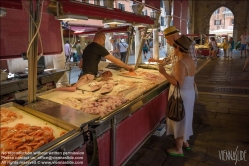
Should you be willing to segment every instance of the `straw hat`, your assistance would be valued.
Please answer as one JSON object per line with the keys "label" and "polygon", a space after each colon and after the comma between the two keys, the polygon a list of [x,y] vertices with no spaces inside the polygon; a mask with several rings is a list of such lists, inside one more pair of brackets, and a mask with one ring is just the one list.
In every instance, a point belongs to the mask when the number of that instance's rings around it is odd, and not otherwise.
{"label": "straw hat", "polygon": [[177,30],[175,26],[171,26],[167,28],[164,30],[164,36],[166,37],[174,34],[179,32],[178,28]]}
{"label": "straw hat", "polygon": [[191,39],[184,35],[180,35],[182,36],[176,40],[175,39],[175,44],[183,50],[187,52],[189,51],[190,46],[193,42]]}

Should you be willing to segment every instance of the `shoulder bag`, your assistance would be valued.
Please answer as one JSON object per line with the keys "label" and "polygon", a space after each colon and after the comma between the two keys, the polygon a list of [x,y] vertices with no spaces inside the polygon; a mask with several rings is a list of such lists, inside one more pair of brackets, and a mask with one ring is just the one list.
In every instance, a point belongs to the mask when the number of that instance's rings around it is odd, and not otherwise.
{"label": "shoulder bag", "polygon": [[[185,111],[182,98],[181,99],[180,91],[180,87],[178,81],[177,82],[177,87],[174,88],[174,90],[171,96],[168,101],[168,104],[166,108],[166,117],[167,117],[172,120],[177,122],[181,121],[184,117],[185,115]],[[175,90],[177,88],[177,93],[176,97],[175,97],[174,93],[175,95]]]}

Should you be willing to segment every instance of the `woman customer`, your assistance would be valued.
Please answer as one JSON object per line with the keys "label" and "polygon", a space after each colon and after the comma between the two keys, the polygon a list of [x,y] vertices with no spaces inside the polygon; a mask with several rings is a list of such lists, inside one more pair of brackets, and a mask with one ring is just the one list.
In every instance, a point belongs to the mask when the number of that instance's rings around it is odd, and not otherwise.
{"label": "woman customer", "polygon": [[217,43],[214,37],[211,37],[211,43],[210,41],[211,51],[211,57],[212,55],[211,59],[213,60],[217,58],[217,52],[218,50]]}
{"label": "woman customer", "polygon": [[175,86],[177,86],[178,81],[180,88],[180,93],[183,100],[183,104],[185,109],[185,117],[181,121],[177,122],[171,120],[167,118],[167,135],[173,134],[176,142],[176,147],[168,150],[169,155],[176,156],[184,156],[182,148],[191,149],[187,141],[189,140],[189,136],[193,135],[192,125],[193,117],[193,113],[195,97],[194,84],[194,78],[196,70],[195,64],[189,54],[189,48],[192,43],[184,34],[178,39],[177,39],[173,45],[175,51],[175,55],[180,59],[176,63],[175,67],[172,70],[171,74],[166,73],[165,68],[159,65],[159,71],[171,84],[168,99],[172,95],[176,94],[172,94]]}

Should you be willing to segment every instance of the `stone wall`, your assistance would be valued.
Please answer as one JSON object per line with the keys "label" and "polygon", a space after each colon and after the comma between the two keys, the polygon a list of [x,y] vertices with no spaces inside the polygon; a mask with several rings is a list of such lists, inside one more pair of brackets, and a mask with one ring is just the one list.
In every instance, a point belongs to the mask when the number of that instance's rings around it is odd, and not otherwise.
{"label": "stone wall", "polygon": [[195,3],[194,8],[194,33],[197,34],[205,34],[209,33],[209,23],[211,16],[215,10],[223,6],[229,8],[232,12],[234,15],[234,29],[233,38],[236,43],[239,39],[240,41],[240,36],[248,25],[247,21],[249,16],[248,15],[247,9],[249,8],[249,0],[233,0],[235,1],[229,0],[218,0],[220,1],[213,0],[197,1],[193,0],[193,3]]}

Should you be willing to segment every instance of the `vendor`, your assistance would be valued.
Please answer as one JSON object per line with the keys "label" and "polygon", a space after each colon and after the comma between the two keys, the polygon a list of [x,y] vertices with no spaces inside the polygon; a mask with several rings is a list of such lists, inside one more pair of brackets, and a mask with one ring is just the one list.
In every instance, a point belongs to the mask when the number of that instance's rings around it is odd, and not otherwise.
{"label": "vendor", "polygon": [[77,83],[72,86],[74,87],[65,87],[57,88],[57,90],[74,91],[76,90],[76,87],[79,87],[83,85],[86,81],[94,79],[94,78],[97,74],[98,70],[98,65],[101,59],[101,57],[103,57],[116,64],[117,65],[126,69],[129,71],[134,71],[133,67],[127,65],[120,60],[116,58],[108,52],[104,46],[106,37],[104,33],[102,32],[97,32],[94,37],[93,42],[88,45],[87,46],[84,50],[83,52],[83,56],[80,61],[79,68],[82,68],[82,75],[79,79]]}
{"label": "vendor", "polygon": [[105,34],[102,32],[97,32],[94,37],[93,42],[88,45],[84,50],[83,55],[83,59],[81,59],[81,63],[80,63],[79,67],[82,68],[83,74],[88,74],[97,75],[98,69],[98,64],[100,61],[101,57],[103,57],[116,64],[117,65],[126,69],[129,71],[133,71],[135,69],[132,67],[127,65],[120,60],[116,58],[108,52],[104,46],[106,37],[105,38]]}

